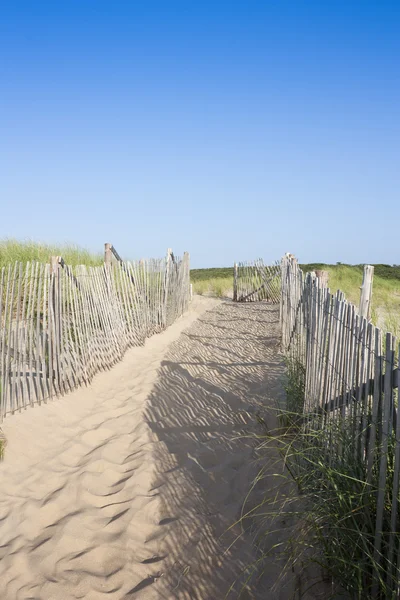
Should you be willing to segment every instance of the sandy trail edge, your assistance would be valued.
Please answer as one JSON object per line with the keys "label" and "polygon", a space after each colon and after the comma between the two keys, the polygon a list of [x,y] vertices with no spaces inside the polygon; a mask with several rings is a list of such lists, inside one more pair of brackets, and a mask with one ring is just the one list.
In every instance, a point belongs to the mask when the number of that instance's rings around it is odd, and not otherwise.
{"label": "sandy trail edge", "polygon": [[[54,402],[7,419],[2,427],[8,439],[5,461],[1,464],[0,525],[0,599],[7,600],[129,599],[156,600],[216,600],[236,597],[246,579],[239,575],[256,558],[250,537],[246,536],[231,546],[241,529],[226,530],[239,517],[245,495],[256,472],[253,440],[245,435],[254,432],[254,413],[272,404],[282,391],[282,362],[277,351],[279,336],[276,308],[259,305],[238,305],[196,297],[188,314],[163,333],[148,340],[145,347],[133,349],[109,372],[97,375],[92,385]],[[292,577],[277,589],[272,589],[282,564],[270,561],[261,585],[247,585],[243,590],[242,599],[289,598],[296,594],[297,580]],[[229,586],[237,580],[230,594]]]}
{"label": "sandy trail edge", "polygon": [[[153,558],[152,543],[145,544],[158,520],[157,495],[149,491],[156,476],[150,431],[143,417],[146,400],[157,378],[157,371],[169,345],[206,310],[215,306],[216,300],[195,299],[187,313],[166,331],[147,340],[145,347],[130,349],[122,361],[110,371],[98,374],[88,388],[82,388],[65,397],[6,419],[1,427],[7,439],[5,460],[0,465],[1,488],[0,499],[0,599],[15,600],[32,598],[44,600],[76,598],[123,598],[148,577],[149,567],[143,561]],[[129,564],[130,555],[134,555],[134,563]]]}

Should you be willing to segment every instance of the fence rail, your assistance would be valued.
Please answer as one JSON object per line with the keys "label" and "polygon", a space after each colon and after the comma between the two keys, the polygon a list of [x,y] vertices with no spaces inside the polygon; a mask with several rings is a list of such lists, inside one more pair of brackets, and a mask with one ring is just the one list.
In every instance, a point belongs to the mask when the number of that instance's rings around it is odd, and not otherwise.
{"label": "fence rail", "polygon": [[51,264],[31,263],[16,263],[1,270],[0,279],[0,421],[7,414],[66,393],[81,385],[89,383],[97,371],[109,368],[122,358],[127,348],[143,344],[145,338],[166,328],[187,310],[189,299],[189,256],[186,252],[181,260],[168,251],[166,258],[127,262],[122,261],[116,252],[112,254],[116,260],[108,261],[102,267],[67,266],[61,257],[53,257]]}
{"label": "fence rail", "polygon": [[[399,376],[398,355],[395,337],[390,332],[383,335],[382,331],[358,313],[356,307],[346,300],[343,293],[339,291],[334,295],[311,273],[304,275],[293,256],[285,256],[282,261],[282,289],[280,310],[283,350],[292,362],[304,368],[304,383],[305,387],[303,412],[305,433],[326,432],[318,459],[327,461],[331,466],[343,464],[351,456],[359,467],[357,476],[364,484],[364,499],[370,497],[363,510],[373,524],[373,531],[365,549],[365,576],[369,581],[364,582],[372,598],[399,598],[400,565],[399,502],[400,463],[400,420],[398,416],[398,386]],[[383,581],[386,591],[383,595]]]}
{"label": "fence rail", "polygon": [[281,272],[278,262],[271,266],[265,265],[261,259],[251,262],[241,262],[234,265],[234,289],[233,300],[239,302],[251,302],[267,300],[277,303],[280,301],[280,278]]}

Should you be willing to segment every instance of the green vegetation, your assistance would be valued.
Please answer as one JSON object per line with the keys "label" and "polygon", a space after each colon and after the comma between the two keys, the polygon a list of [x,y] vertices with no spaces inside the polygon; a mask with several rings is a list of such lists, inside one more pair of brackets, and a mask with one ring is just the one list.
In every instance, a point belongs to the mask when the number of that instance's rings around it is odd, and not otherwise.
{"label": "green vegetation", "polygon": [[190,273],[190,278],[193,285],[193,290],[194,294],[215,296],[220,298],[232,295],[233,289],[233,267],[228,268],[193,269]]}
{"label": "green vegetation", "polygon": [[[304,419],[304,368],[288,360],[287,402],[286,411],[281,411],[281,422],[286,427],[280,431],[279,446],[291,476],[297,484],[297,494],[301,501],[302,509],[300,515],[302,526],[290,543],[294,556],[307,555],[308,559],[317,563],[354,598],[361,600],[373,598],[391,598],[397,573],[386,573],[385,558],[382,565],[377,564],[374,552],[374,541],[376,521],[376,500],[379,487],[379,468],[373,469],[370,481],[366,483],[365,467],[355,450],[357,442],[354,437],[354,424],[349,417],[331,420],[322,430],[319,415],[310,415],[306,427]],[[382,529],[384,538],[391,529],[392,480],[389,476],[386,481],[386,496]],[[393,457],[394,439],[390,439],[388,453],[390,462]],[[292,498],[293,506],[298,510],[297,498]],[[285,498],[285,507],[291,500]]]}
{"label": "green vegetation", "polygon": [[233,287],[233,267],[229,268],[220,268],[198,269],[191,270],[190,274],[190,278],[193,285],[193,290],[194,294],[215,296],[220,298],[225,297],[232,293]]}
{"label": "green vegetation", "polygon": [[62,256],[67,264],[74,266],[78,264],[84,264],[90,266],[95,266],[103,264],[104,256],[100,253],[96,254],[78,246],[69,244],[53,245],[30,241],[19,241],[12,239],[0,240],[0,268],[13,262],[18,261],[25,263],[29,261],[38,261],[44,263],[49,262],[51,256]]}
{"label": "green vegetation", "polygon": [[193,269],[190,271],[190,275],[192,283],[214,279],[227,279],[229,278],[232,282],[233,276],[233,267],[228,267],[226,268],[220,268],[198,269]]}
{"label": "green vegetation", "polygon": [[233,286],[233,280],[231,276],[227,278],[211,278],[202,280],[194,281],[193,284],[193,290],[195,294],[204,295],[209,295],[219,297],[219,298],[226,297],[232,292]]}
{"label": "green vegetation", "polygon": [[[400,332],[400,267],[378,264],[374,268],[374,273],[371,314],[373,323],[385,331],[389,331],[397,336]],[[300,265],[304,272],[317,269],[328,270],[329,276],[328,284],[333,294],[339,289],[344,292],[346,298],[357,306],[360,299],[360,287],[362,283],[363,271],[363,265],[346,265],[342,264],[330,265],[316,263]]]}
{"label": "green vegetation", "polygon": [[[338,289],[344,292],[347,299],[357,305],[360,298],[360,287],[362,282],[363,272],[363,265],[348,265],[340,264],[336,265],[316,264],[310,264],[300,265],[304,272],[320,269],[328,271],[329,275],[329,287],[333,293]],[[391,300],[400,306],[400,267],[385,265],[374,265],[373,300],[373,306],[377,307],[381,306]]]}
{"label": "green vegetation", "polygon": [[[311,263],[307,264],[301,264],[300,266],[304,272],[311,271],[318,269],[331,271],[340,270],[343,268],[348,268],[361,273],[362,276],[364,265],[352,265],[341,263],[334,264],[336,265],[320,263]],[[400,265],[373,264],[375,275],[382,279],[398,279],[400,282]]]}
{"label": "green vegetation", "polygon": [[[386,494],[382,527],[383,540],[381,565],[377,561],[374,550],[377,504],[377,494],[379,487],[379,468],[373,469],[370,481],[366,483],[365,467],[355,450],[354,425],[350,417],[330,420],[323,430],[320,426],[320,415],[309,415],[306,423],[303,409],[305,397],[305,371],[302,365],[289,360],[287,364],[286,407],[277,406],[279,427],[276,431],[268,430],[264,421],[258,417],[259,423],[264,426],[262,434],[258,436],[257,458],[262,465],[246,500],[241,520],[243,528],[256,532],[255,538],[259,551],[259,558],[256,565],[248,565],[246,571],[255,573],[278,554],[285,559],[288,572],[296,566],[297,573],[309,568],[318,577],[313,584],[328,582],[332,592],[327,598],[351,598],[355,600],[370,600],[398,597],[391,592],[396,586],[398,571],[395,565],[387,570],[387,538],[391,529],[392,476],[388,476],[385,485]],[[257,488],[265,489],[263,501],[252,507],[252,492]],[[279,523],[288,523],[288,528],[277,545],[275,532],[279,531]],[[394,439],[390,438],[388,451],[389,461],[393,460]],[[278,451],[280,458],[271,464],[271,456]],[[287,469],[282,472],[282,459]]]}

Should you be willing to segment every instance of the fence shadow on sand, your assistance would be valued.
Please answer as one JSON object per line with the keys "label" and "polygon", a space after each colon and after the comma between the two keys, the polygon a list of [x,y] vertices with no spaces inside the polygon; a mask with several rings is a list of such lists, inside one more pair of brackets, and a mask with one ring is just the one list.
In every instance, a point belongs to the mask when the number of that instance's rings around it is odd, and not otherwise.
{"label": "fence shadow on sand", "polygon": [[[158,379],[149,398],[146,417],[154,438],[155,458],[157,474],[153,490],[160,490],[163,517],[159,525],[166,528],[163,537],[163,554],[167,557],[162,579],[165,592],[163,597],[185,598],[194,600],[223,599],[234,583],[230,597],[235,598],[248,577],[240,573],[256,559],[250,537],[246,534],[233,543],[242,530],[239,525],[229,529],[240,516],[245,496],[258,469],[254,459],[255,439],[247,434],[257,431],[256,413],[275,406],[275,400],[283,395],[284,366],[279,353],[279,311],[277,306],[264,303],[239,305],[227,302],[206,313],[172,345],[160,369]],[[266,597],[249,584],[240,597],[245,599]],[[172,564],[168,564],[168,554],[180,557]]]}

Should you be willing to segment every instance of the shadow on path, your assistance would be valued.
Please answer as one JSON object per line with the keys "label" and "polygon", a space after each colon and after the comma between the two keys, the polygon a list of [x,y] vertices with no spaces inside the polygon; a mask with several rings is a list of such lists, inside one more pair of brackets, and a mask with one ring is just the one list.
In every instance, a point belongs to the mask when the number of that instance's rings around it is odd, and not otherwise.
{"label": "shadow on path", "polygon": [[194,600],[216,600],[236,597],[241,589],[243,598],[266,598],[265,593],[257,592],[241,573],[257,559],[251,540],[245,535],[235,542],[241,531],[239,524],[229,529],[240,516],[244,500],[257,471],[254,459],[255,438],[247,435],[257,432],[256,413],[274,406],[283,394],[282,386],[284,367],[279,351],[279,311],[277,306],[265,304],[237,304],[227,302],[206,313],[170,347],[148,401],[146,418],[153,433],[157,476],[155,488],[159,488],[163,508],[165,532],[164,541],[166,556],[174,557],[174,561],[164,563],[161,597]]}

